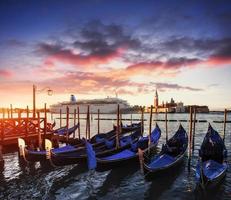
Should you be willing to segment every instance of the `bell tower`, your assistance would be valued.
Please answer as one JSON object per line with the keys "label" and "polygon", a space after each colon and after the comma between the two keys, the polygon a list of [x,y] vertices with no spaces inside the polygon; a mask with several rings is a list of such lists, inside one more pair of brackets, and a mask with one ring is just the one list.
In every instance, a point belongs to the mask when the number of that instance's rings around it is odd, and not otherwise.
{"label": "bell tower", "polygon": [[156,89],[154,100],[154,107],[157,113],[158,105],[158,93]]}

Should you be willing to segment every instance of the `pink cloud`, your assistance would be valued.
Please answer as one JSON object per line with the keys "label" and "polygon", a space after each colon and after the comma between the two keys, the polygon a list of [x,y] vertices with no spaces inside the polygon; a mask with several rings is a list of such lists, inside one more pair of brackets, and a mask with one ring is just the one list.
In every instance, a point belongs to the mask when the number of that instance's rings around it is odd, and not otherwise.
{"label": "pink cloud", "polygon": [[90,68],[98,64],[106,64],[119,57],[123,54],[126,49],[125,47],[121,47],[114,51],[105,55],[95,55],[93,54],[89,55],[77,54],[70,50],[64,50],[57,52],[52,55],[49,56],[46,60],[46,64],[51,65],[51,64],[54,65],[54,62],[58,62],[62,63],[69,64],[76,66],[82,66],[85,68]]}
{"label": "pink cloud", "polygon": [[13,76],[13,71],[6,69],[0,69],[0,77],[9,78]]}

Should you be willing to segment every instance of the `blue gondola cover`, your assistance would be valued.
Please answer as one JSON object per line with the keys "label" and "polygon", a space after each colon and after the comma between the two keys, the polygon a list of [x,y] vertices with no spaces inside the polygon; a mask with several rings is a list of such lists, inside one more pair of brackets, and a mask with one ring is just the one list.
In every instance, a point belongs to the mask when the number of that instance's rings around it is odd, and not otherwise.
{"label": "blue gondola cover", "polygon": [[88,142],[85,140],[86,147],[86,151],[88,160],[88,168],[89,170],[94,169],[96,168],[96,164],[97,164],[96,160],[95,151],[93,149],[92,145]]}

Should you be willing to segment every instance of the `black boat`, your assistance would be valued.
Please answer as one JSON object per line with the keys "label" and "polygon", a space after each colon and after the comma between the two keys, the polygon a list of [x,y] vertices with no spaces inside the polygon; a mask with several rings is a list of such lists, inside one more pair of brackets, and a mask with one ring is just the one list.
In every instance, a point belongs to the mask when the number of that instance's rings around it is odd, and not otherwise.
{"label": "black boat", "polygon": [[144,155],[144,165],[143,163],[145,176],[147,178],[153,177],[151,176],[159,174],[162,172],[166,172],[166,171],[175,167],[180,164],[183,160],[186,153],[187,153],[188,141],[188,137],[186,131],[182,126],[181,123],[177,131],[172,138],[169,139],[166,144],[162,146],[162,149],[160,153],[156,155],[156,154],[152,155],[152,149],[149,150],[144,152],[143,157]]}
{"label": "black boat", "polygon": [[[127,136],[124,136],[120,138],[120,146],[116,147],[115,137],[111,140],[108,140],[105,145],[95,147],[92,145],[95,152],[96,156],[106,155],[109,153],[115,152],[119,152],[130,147],[132,142],[134,142],[138,140],[138,139],[141,135],[141,130],[138,130]],[[74,151],[66,153],[56,153],[53,151],[51,151],[51,157],[50,159],[53,164],[59,166],[71,164],[75,164],[86,165],[88,157],[86,152],[86,148],[85,147],[81,147]]]}
{"label": "black boat", "polygon": [[[135,164],[139,163],[139,158],[138,149],[144,150],[148,148],[149,146],[149,137],[147,136],[145,137],[141,136],[138,141],[133,142],[130,148],[126,149],[121,149],[120,151],[116,152],[110,152],[106,154],[102,155],[97,155],[97,168],[100,172],[102,170],[106,170],[123,165],[128,165]],[[150,136],[151,140],[150,143],[150,147],[154,149],[157,145],[159,141],[159,139],[161,135],[161,131],[157,123],[155,128],[152,132]]]}
{"label": "black boat", "polygon": [[209,125],[208,130],[206,135],[204,138],[203,142],[199,151],[199,158],[198,163],[196,169],[196,180],[197,186],[201,187],[203,189],[210,189],[215,187],[224,177],[226,173],[228,166],[226,159],[227,159],[227,150],[223,140],[216,130],[214,130],[210,124]]}
{"label": "black boat", "polygon": [[79,124],[75,125],[73,127],[69,128],[68,129],[65,125],[65,127],[62,127],[53,131],[54,135],[63,136],[69,136],[75,132],[79,127]]}
{"label": "black boat", "polygon": [[[107,139],[114,138],[116,134],[116,131],[117,129],[115,125],[112,130],[106,133],[102,133],[96,134],[90,139],[90,143],[94,146],[99,146],[103,144],[104,143],[104,139]],[[121,131],[120,134],[122,134],[122,135],[133,131],[140,130],[141,128],[141,123],[133,123],[135,124],[128,125],[124,125],[121,127]],[[84,143],[81,139],[77,138],[69,138],[61,136],[59,136],[59,142],[60,142],[72,145],[77,145],[81,144],[84,145]]]}
{"label": "black boat", "polygon": [[[90,139],[90,142],[96,151],[104,151],[108,150],[107,146],[105,145],[105,141],[107,141],[109,143],[113,141],[115,141],[115,131],[113,130],[106,133],[98,134],[94,136]],[[53,151],[54,155],[61,154],[68,154],[77,152],[81,152],[83,148],[83,152],[85,152],[85,142],[81,139],[77,145],[67,145],[65,146],[52,149],[52,153]],[[24,151],[25,159],[28,161],[34,162],[39,161],[46,160],[46,150],[32,150],[27,147],[24,147]],[[140,133],[141,129],[139,124],[139,126],[133,126],[134,130],[137,130],[137,133],[141,134]],[[70,132],[76,128],[78,126],[75,126],[71,128],[70,129],[69,133]],[[63,136],[61,137],[65,138],[67,137]],[[125,133],[126,132],[122,133],[125,134]]]}

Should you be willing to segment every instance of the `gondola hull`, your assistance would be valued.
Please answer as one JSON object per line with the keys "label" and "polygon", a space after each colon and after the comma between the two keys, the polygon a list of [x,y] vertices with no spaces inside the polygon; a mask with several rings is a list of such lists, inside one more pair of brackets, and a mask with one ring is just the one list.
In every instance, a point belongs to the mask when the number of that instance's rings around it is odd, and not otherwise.
{"label": "gondola hull", "polygon": [[166,166],[160,168],[154,169],[150,169],[145,163],[144,168],[144,174],[146,179],[149,180],[153,178],[158,177],[163,175],[168,174],[171,172],[175,171],[177,167],[178,168],[184,161],[184,159],[186,152],[184,154],[179,157],[176,161]]}
{"label": "gondola hull", "polygon": [[227,163],[224,163],[222,164],[224,168],[223,169],[218,171],[216,176],[214,177],[209,177],[205,175],[203,175],[204,178],[202,183],[201,176],[201,171],[197,166],[196,173],[196,180],[197,186],[195,187],[199,187],[198,186],[202,189],[205,189],[210,190],[214,188],[219,185],[224,178],[226,174],[227,168]]}
{"label": "gondola hull", "polygon": [[206,135],[205,136],[199,151],[199,159],[196,170],[196,178],[197,188],[208,189],[212,189],[218,185],[222,180],[225,176],[228,167],[227,160],[227,150],[224,141],[221,137],[218,132],[214,130],[210,124],[209,125],[208,130]]}
{"label": "gondola hull", "polygon": [[[113,160],[109,161],[108,160],[106,161],[97,159],[97,166],[96,170],[99,171],[104,171],[108,170],[121,166],[138,166],[139,162],[138,154],[135,154],[135,155],[126,159],[122,159],[114,161]],[[106,156],[108,155],[103,155]]]}
{"label": "gondola hull", "polygon": [[178,130],[171,139],[168,140],[166,144],[162,146],[162,149],[160,153],[156,155],[146,151],[144,153],[144,162],[143,166],[144,170],[145,178],[149,179],[154,177],[156,176],[163,175],[170,171],[175,170],[184,160],[184,158],[187,152],[188,142],[188,137],[186,132],[182,126],[180,125]]}
{"label": "gondola hull", "polygon": [[[86,153],[83,152],[82,154],[75,153],[71,154],[51,154],[51,160],[55,165],[60,166],[74,164],[86,165],[87,163],[87,157]],[[105,156],[112,153],[115,153],[128,148],[130,147],[129,143],[128,145],[126,145],[117,149],[115,148],[107,150],[100,152],[96,152],[96,156]],[[85,151],[85,149],[82,150]]]}
{"label": "gondola hull", "polygon": [[[118,153],[111,153],[101,156],[97,156],[97,169],[98,171],[102,171],[114,168],[120,166],[134,165],[139,164],[139,158],[138,149],[143,149],[141,150],[148,149],[149,147],[149,138],[147,137],[142,137],[128,149],[118,151]],[[151,138],[151,142],[150,143],[153,149],[155,149],[159,141],[160,135],[161,137],[161,132],[157,124],[156,127],[152,132],[150,138]]]}

